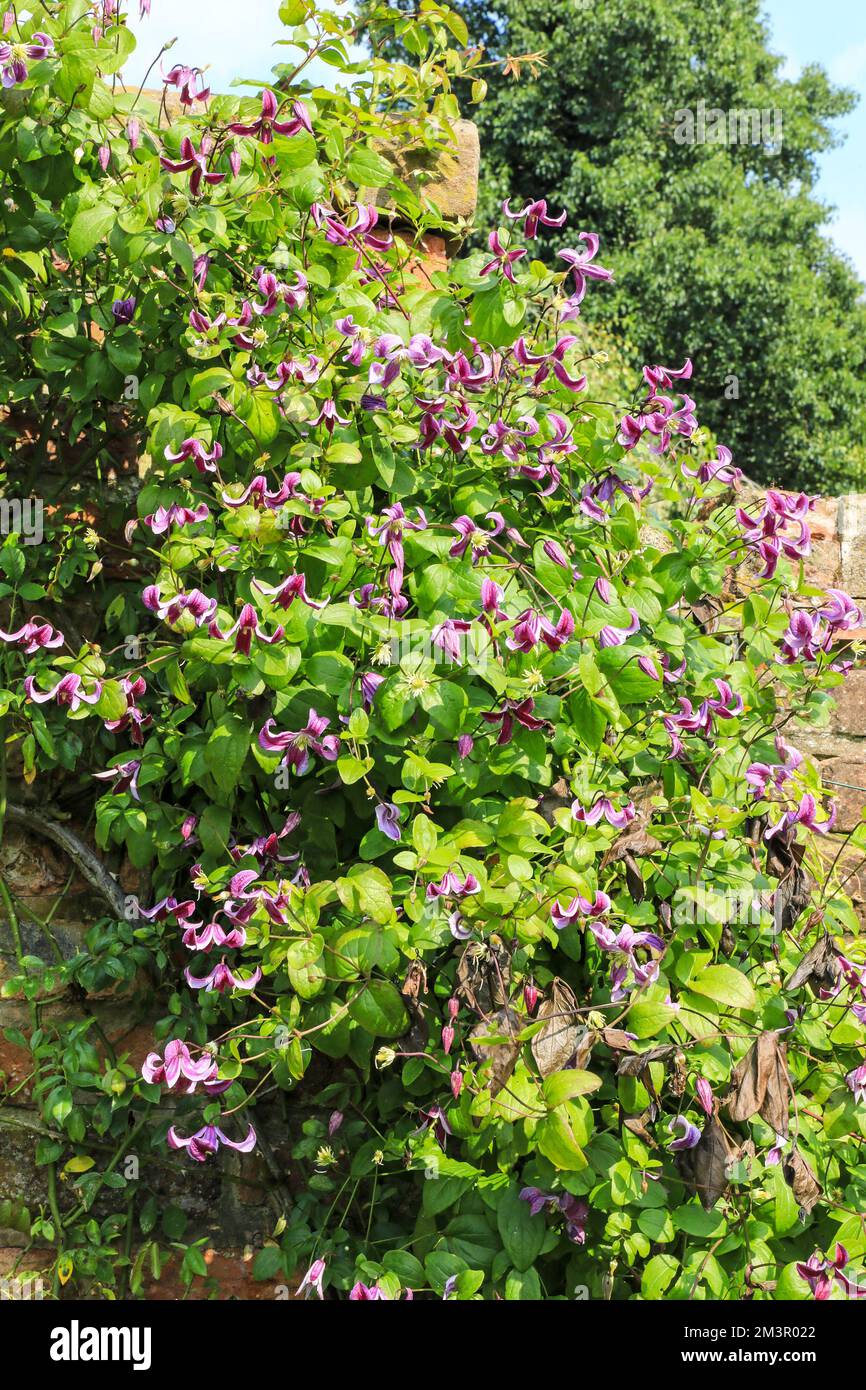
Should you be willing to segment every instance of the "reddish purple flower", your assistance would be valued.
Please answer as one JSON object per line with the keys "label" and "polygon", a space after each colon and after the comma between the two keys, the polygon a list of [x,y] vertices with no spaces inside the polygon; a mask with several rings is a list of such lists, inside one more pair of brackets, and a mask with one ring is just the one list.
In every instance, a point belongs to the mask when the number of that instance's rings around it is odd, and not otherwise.
{"label": "reddish purple flower", "polygon": [[461,635],[470,632],[473,624],[465,620],[457,619],[448,619],[443,622],[434,626],[431,632],[431,643],[440,649],[449,661],[453,663],[461,663],[464,659],[464,643]]}
{"label": "reddish purple flower", "polygon": [[49,56],[55,47],[53,38],[41,31],[36,31],[28,42],[13,44],[6,42],[0,42],[0,78],[3,88],[8,89],[25,81],[28,75],[27,61],[39,61]]}
{"label": "reddish purple flower", "polygon": [[668,1126],[668,1130],[672,1133],[677,1129],[681,1130],[681,1137],[673,1141],[670,1145],[670,1151],[677,1153],[696,1147],[700,1141],[702,1136],[700,1130],[684,1116],[680,1115],[672,1119]]}
{"label": "reddish purple flower", "polygon": [[335,761],[339,753],[339,736],[327,734],[322,737],[329,724],[329,720],[310,708],[306,727],[299,731],[276,732],[274,719],[267,719],[258,736],[259,745],[265,752],[279,752],[283,754],[281,764],[296,768],[298,775],[304,775],[309,768],[311,752],[328,761]]}
{"label": "reddish purple flower", "polygon": [[695,1088],[698,1100],[707,1117],[712,1117],[714,1108],[713,1099],[713,1092],[710,1084],[705,1078],[699,1078],[696,1084]]}
{"label": "reddish purple flower", "polygon": [[235,974],[224,961],[220,961],[207,976],[199,978],[192,975],[189,966],[184,972],[187,983],[192,989],[204,989],[208,992],[226,993],[230,990],[251,991],[261,978],[261,970],[258,966],[247,980]]}
{"label": "reddish purple flower", "polygon": [[116,765],[105,771],[93,775],[96,780],[113,781],[112,792],[118,794],[128,791],[134,800],[140,800],[138,788],[138,777],[142,761],[133,759]]}
{"label": "reddish purple flower", "polygon": [[278,625],[271,636],[267,636],[260,627],[258,615],[252,605],[248,603],[243,606],[237,621],[224,633],[215,619],[209,624],[208,632],[212,638],[224,640],[235,637],[234,650],[245,657],[250,655],[253,638],[267,645],[272,645],[283,637],[284,631],[282,625]]}
{"label": "reddish purple flower", "polygon": [[855,1284],[842,1272],[849,1262],[850,1257],[845,1247],[837,1242],[832,1261],[818,1252],[814,1252],[807,1262],[797,1264],[797,1272],[807,1282],[816,1301],[825,1301],[830,1299],[833,1281],[837,1283],[844,1291],[847,1297],[861,1298],[866,1296],[866,1285]]}
{"label": "reddish purple flower", "polygon": [[180,593],[169,599],[162,599],[160,585],[149,585],[142,593],[142,603],[149,610],[157,613],[160,618],[170,624],[176,624],[183,614],[189,614],[193,619],[196,626],[211,622],[216,613],[218,605],[216,598],[209,598],[199,590],[194,588],[187,593]]}
{"label": "reddish purple flower", "polygon": [[245,1138],[240,1141],[231,1141],[219,1127],[212,1125],[206,1125],[192,1136],[185,1138],[179,1135],[174,1126],[170,1127],[167,1134],[167,1142],[172,1149],[187,1149],[189,1157],[198,1162],[203,1162],[217,1153],[221,1145],[246,1153],[252,1150],[256,1142],[256,1133],[251,1124]]}
{"label": "reddish purple flower", "polygon": [[177,89],[181,103],[184,107],[191,108],[197,101],[206,104],[210,96],[210,89],[203,86],[203,76],[200,69],[180,64],[175,64],[163,79],[165,86],[172,86]]}
{"label": "reddish purple flower", "polygon": [[166,459],[173,462],[185,461],[189,459],[193,460],[199,473],[216,472],[216,465],[223,454],[222,446],[218,443],[214,443],[212,449],[208,452],[203,442],[194,438],[189,438],[182,441],[178,452],[173,452],[170,446],[166,446],[164,453]]}
{"label": "reddish purple flower", "polygon": [[190,138],[186,135],[181,142],[181,158],[177,161],[173,161],[164,156],[159,156],[162,169],[171,173],[181,173],[191,171],[189,186],[191,196],[196,197],[199,193],[202,182],[211,186],[219,184],[225,179],[227,175],[209,169],[208,164],[209,157],[213,149],[213,143],[210,137],[203,136],[197,152]]}
{"label": "reddish purple flower", "polygon": [[35,619],[31,619],[15,632],[7,633],[0,628],[0,640],[8,644],[16,644],[29,656],[41,649],[53,649],[63,645],[64,637],[62,632],[54,630],[49,623],[39,623]]}
{"label": "reddish purple flower", "polygon": [[310,1265],[297,1289],[297,1295],[304,1293],[305,1298],[309,1298],[314,1294],[321,1300],[323,1296],[322,1282],[326,1266],[325,1259],[319,1258]]}
{"label": "reddish purple flower", "polygon": [[441,897],[448,897],[461,899],[480,892],[480,884],[476,877],[470,871],[463,880],[452,870],[448,870],[439,882],[431,882],[427,884],[426,895],[428,899],[435,899]]}
{"label": "reddish purple flower", "polygon": [[585,294],[587,278],[608,281],[613,280],[613,272],[593,262],[598,252],[600,242],[597,234],[589,233],[580,233],[577,239],[585,244],[580,250],[567,249],[559,252],[559,257],[567,263],[574,273],[575,287],[574,297],[579,304]]}
{"label": "reddish purple flower", "polygon": [[682,474],[698,479],[704,486],[713,480],[728,485],[736,485],[742,477],[742,470],[732,465],[732,452],[723,445],[718,445],[716,452],[716,460],[704,462],[695,469],[689,468],[685,459],[681,463]]}
{"label": "reddish purple flower", "polygon": [[506,523],[501,514],[494,512],[487,512],[484,519],[493,522],[489,530],[482,529],[472,518],[464,514],[455,518],[450,527],[457,532],[458,537],[453,543],[448,554],[453,558],[461,558],[471,546],[473,566],[488,554],[490,541],[501,533]]}
{"label": "reddish purple flower", "polygon": [[169,1090],[183,1089],[186,1094],[193,1094],[199,1085],[203,1085],[208,1095],[220,1094],[231,1086],[231,1081],[218,1081],[218,1064],[210,1053],[203,1051],[198,1060],[194,1060],[186,1044],[179,1040],[173,1040],[166,1044],[163,1058],[156,1052],[149,1053],[141,1069],[142,1078],[149,1084],[165,1085]]}
{"label": "reddish purple flower", "polygon": [[514,272],[514,264],[527,255],[526,248],[519,248],[509,249],[502,244],[498,229],[489,234],[488,242],[489,248],[493,254],[493,258],[482,267],[478,274],[484,276],[497,269],[512,284],[517,284]]}
{"label": "reddish purple flower", "polygon": [[[261,94],[261,113],[258,120],[250,123],[231,123],[227,129],[234,134],[242,136],[254,136],[263,144],[268,145],[272,143],[274,133],[289,137],[296,135],[303,129],[312,134],[312,127],[307,109],[303,102],[299,100],[293,101],[292,106],[293,115],[289,120],[277,120],[279,106],[277,98],[274,93],[266,89]],[[276,163],[275,156],[269,156],[267,163],[272,164]]]}
{"label": "reddish purple flower", "polygon": [[573,898],[567,907],[563,907],[558,898],[551,906],[551,921],[558,931],[579,922],[603,916],[610,911],[612,903],[608,895],[597,890],[592,901],[578,894]]}
{"label": "reddish purple flower", "polygon": [[797,809],[785,811],[776,824],[768,826],[764,833],[764,839],[768,841],[781,832],[791,831],[798,823],[820,835],[828,834],[835,823],[837,812],[835,803],[829,802],[827,820],[818,821],[818,805],[814,796],[810,793],[804,793]]}
{"label": "reddish purple flower", "polygon": [[523,234],[529,239],[534,239],[537,235],[539,225],[550,227],[562,227],[567,219],[567,211],[563,211],[559,216],[552,216],[548,212],[546,200],[542,199],[527,202],[521,210],[512,213],[510,206],[510,200],[506,199],[502,206],[502,210],[505,216],[512,220],[524,219]]}
{"label": "reddish purple flower", "polygon": [[[606,924],[590,920],[589,926],[599,948],[612,956],[610,982],[612,990],[610,1002],[617,1003],[626,998],[630,988],[634,986],[642,986],[653,982],[659,977],[659,962],[652,958],[645,963],[639,961],[635,953],[638,949],[663,953],[665,949],[664,941],[654,933],[634,931],[629,925],[625,925],[617,932]],[[632,980],[627,983],[630,974]]]}
{"label": "reddish purple flower", "polygon": [[674,369],[661,366],[644,366],[643,375],[652,395],[662,389],[670,389],[677,380],[688,380],[692,377],[693,366],[691,359],[687,358],[682,368]]}
{"label": "reddish purple flower", "polygon": [[482,712],[482,718],[489,723],[501,723],[501,728],[497,743],[503,746],[508,744],[513,736],[515,723],[534,732],[544,727],[548,722],[533,715],[534,701],[532,697],[528,697],[521,701],[506,698],[504,706],[500,711]]}
{"label": "reddish purple flower", "polygon": [[95,680],[93,689],[88,693],[83,689],[82,678],[78,673],[69,673],[61,678],[49,691],[41,691],[36,688],[34,676],[28,676],[24,682],[24,689],[29,699],[38,704],[45,703],[53,699],[61,707],[65,707],[74,713],[82,704],[93,705],[97,704],[102,694],[103,684],[101,680]]}
{"label": "reddish purple flower", "polygon": [[172,503],[167,508],[161,504],[154,513],[145,517],[143,522],[156,534],[162,534],[174,527],[181,529],[188,525],[196,524],[209,518],[210,512],[207,503],[202,503],[194,509],[176,503]]}
{"label": "reddish purple flower", "polygon": [[603,819],[616,829],[622,829],[634,819],[635,809],[633,801],[629,801],[618,811],[608,797],[602,797],[595,800],[589,809],[585,809],[577,799],[572,804],[571,811],[574,820],[592,826],[596,825]]}

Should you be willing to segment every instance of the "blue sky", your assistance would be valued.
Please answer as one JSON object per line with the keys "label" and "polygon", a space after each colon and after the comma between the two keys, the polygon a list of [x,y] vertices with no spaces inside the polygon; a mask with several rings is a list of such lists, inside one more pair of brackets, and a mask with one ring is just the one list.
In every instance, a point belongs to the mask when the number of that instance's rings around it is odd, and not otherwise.
{"label": "blue sky", "polygon": [[[772,48],[786,58],[785,74],[795,76],[804,64],[815,61],[825,67],[834,81],[855,88],[862,98],[857,109],[837,126],[848,137],[842,147],[823,155],[818,193],[823,201],[836,206],[828,229],[839,247],[852,259],[862,278],[866,280],[866,130],[866,5],[863,0],[802,0],[764,0],[772,37]],[[139,48],[127,70],[127,81],[140,81],[164,38],[178,37],[169,59],[209,67],[208,75],[213,89],[227,91],[233,78],[265,79],[273,62],[282,60],[287,51],[272,46],[284,32],[277,18],[277,0],[203,0],[152,0],[151,18],[132,22],[139,38]]]}

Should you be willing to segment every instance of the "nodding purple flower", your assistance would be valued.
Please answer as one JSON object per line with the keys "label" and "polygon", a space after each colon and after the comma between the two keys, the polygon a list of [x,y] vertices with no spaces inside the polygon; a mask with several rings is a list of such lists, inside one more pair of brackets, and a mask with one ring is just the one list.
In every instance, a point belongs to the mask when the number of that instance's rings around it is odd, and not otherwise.
{"label": "nodding purple flower", "polygon": [[[261,94],[261,113],[258,119],[251,123],[231,123],[227,129],[234,134],[242,136],[254,136],[263,144],[268,145],[272,143],[274,133],[289,137],[295,136],[303,129],[312,134],[312,127],[307,109],[302,101],[296,99],[292,104],[293,116],[287,120],[277,120],[279,106],[277,98],[274,93],[266,89]],[[274,155],[267,158],[269,165],[276,162]]]}
{"label": "nodding purple flower", "polygon": [[145,517],[143,522],[156,534],[162,534],[168,531],[173,527],[180,529],[203,521],[209,518],[210,512],[208,505],[203,503],[193,509],[173,502],[167,507],[160,505],[154,513]]}
{"label": "nodding purple flower", "polygon": [[330,722],[310,707],[307,724],[301,731],[277,732],[273,718],[268,719],[260,731],[258,738],[259,745],[265,752],[279,752],[283,754],[282,764],[296,769],[298,775],[304,775],[309,769],[311,752],[328,761],[335,761],[339,753],[339,735],[323,734]]}
{"label": "nodding purple flower", "polygon": [[602,797],[595,800],[589,809],[584,808],[578,800],[573,801],[571,809],[573,820],[593,826],[603,819],[614,828],[622,829],[630,823],[635,817],[635,809],[633,801],[629,801],[618,810],[608,797]]}
{"label": "nodding purple flower", "polygon": [[846,592],[836,588],[827,588],[828,601],[818,611],[818,617],[823,618],[833,631],[843,631],[862,626],[864,622],[864,615],[862,610]]}
{"label": "nodding purple flower", "polygon": [[252,975],[246,980],[234,973],[223,959],[210,972],[207,976],[199,978],[192,975],[189,966],[184,971],[186,982],[192,989],[203,989],[209,992],[225,993],[232,989],[247,992],[255,988],[261,976],[261,969],[257,966]]}
{"label": "nodding purple flower", "polygon": [[193,264],[193,282],[199,292],[204,290],[207,280],[212,259],[207,253],[202,253],[195,257]]}
{"label": "nodding purple flower", "polygon": [[422,1118],[425,1122],[416,1133],[421,1133],[424,1129],[431,1128],[440,1147],[445,1148],[447,1137],[453,1134],[443,1109],[439,1104],[435,1104],[427,1109],[420,1112]]}
{"label": "nodding purple flower", "polygon": [[469,632],[473,625],[466,620],[456,619],[448,619],[443,622],[434,626],[431,632],[431,643],[440,649],[449,661],[453,663],[461,663],[464,659],[464,643],[461,635]]}
{"label": "nodding purple flower", "polygon": [[452,870],[448,870],[438,882],[429,882],[426,889],[426,898],[433,899],[444,897],[462,899],[480,892],[480,884],[476,877],[470,871],[463,880]]}
{"label": "nodding purple flower", "polygon": [[110,163],[111,153],[110,148],[107,144],[103,144],[98,147],[97,154],[98,162],[102,171],[106,172]]}
{"label": "nodding purple flower", "polygon": [[172,895],[159,901],[150,909],[139,908],[139,914],[150,921],[162,921],[170,916],[174,916],[177,922],[183,922],[189,920],[196,909],[194,900],[177,901]]}
{"label": "nodding purple flower", "polygon": [[459,758],[462,760],[471,755],[474,747],[474,741],[471,735],[466,734],[462,734],[458,737],[457,744],[457,750]]}
{"label": "nodding purple flower", "polygon": [[818,821],[818,804],[812,793],[804,793],[797,809],[785,811],[778,821],[773,825],[768,826],[764,833],[764,839],[768,841],[781,832],[789,832],[799,823],[805,828],[821,835],[828,834],[835,824],[837,808],[834,802],[829,802],[827,820]]}
{"label": "nodding purple flower", "polygon": [[204,1162],[211,1156],[216,1154],[222,1145],[243,1153],[250,1152],[256,1144],[256,1132],[251,1124],[245,1138],[240,1141],[230,1140],[218,1126],[206,1125],[188,1139],[179,1135],[174,1126],[170,1127],[167,1134],[168,1145],[173,1149],[186,1149],[190,1158],[198,1162]]}
{"label": "nodding purple flower", "polygon": [[7,633],[0,628],[0,640],[8,644],[15,644],[22,648],[24,654],[31,655],[42,649],[52,649],[62,646],[65,640],[62,632],[56,631],[48,622],[42,623],[35,620],[29,620],[15,632]]}
{"label": "nodding purple flower", "polygon": [[[599,948],[612,956],[610,983],[612,988],[611,1002],[616,1003],[626,998],[629,990],[633,985],[642,986],[653,982],[658,978],[659,970],[658,960],[652,958],[646,963],[639,962],[634,952],[639,949],[664,953],[665,943],[656,933],[636,932],[627,924],[617,932],[604,922],[590,920],[588,924]],[[631,983],[627,983],[630,973],[632,977]]]}
{"label": "nodding purple flower", "polygon": [[298,272],[294,286],[283,283],[271,272],[261,269],[257,277],[257,286],[263,301],[252,300],[254,312],[261,316],[269,316],[277,312],[282,302],[292,309],[302,308],[306,301],[308,288],[308,278],[302,273]]}
{"label": "nodding purple flower", "polygon": [[371,710],[376,692],[386,678],[376,673],[371,672],[362,675],[360,684],[361,684],[362,706],[368,712]]}
{"label": "nodding purple flower", "polygon": [[[544,540],[543,547],[543,552],[548,559],[554,564],[567,570],[572,568],[569,560],[566,554],[558,542],[552,539]],[[576,578],[582,577],[574,572],[573,577]]]}
{"label": "nodding purple flower", "polygon": [[219,496],[225,507],[235,509],[249,504],[255,507],[263,506],[270,510],[279,510],[285,502],[300,497],[301,500],[308,501],[299,490],[301,475],[295,471],[284,475],[283,481],[278,489],[269,489],[267,477],[258,474],[236,497],[224,489]]}
{"label": "nodding purple flower", "polygon": [[182,943],[188,950],[208,954],[213,948],[242,949],[246,943],[246,932],[242,926],[234,926],[227,932],[215,918],[213,922],[203,925],[199,923],[189,923],[182,933]]}
{"label": "nodding purple flower", "polygon": [[563,907],[558,898],[552,905],[550,914],[553,925],[559,931],[577,922],[600,917],[609,912],[611,908],[611,900],[607,894],[597,890],[592,901],[579,894],[573,898],[567,907]]}
{"label": "nodding purple flower", "polygon": [[168,461],[175,462],[185,461],[192,459],[199,473],[216,472],[216,466],[223,454],[222,446],[215,442],[209,452],[204,443],[196,438],[187,438],[182,441],[177,452],[173,451],[170,446],[165,446],[164,455]]}
{"label": "nodding purple flower", "polygon": [[296,599],[312,609],[320,610],[327,606],[328,599],[318,603],[310,599],[306,591],[306,577],[302,574],[291,573],[279,585],[273,586],[267,585],[258,580],[252,580],[253,587],[259,592],[271,598],[275,606],[286,610],[290,608]]}
{"label": "nodding purple flower", "polygon": [[197,1061],[193,1058],[186,1044],[179,1040],[172,1040],[166,1044],[163,1058],[156,1052],[149,1053],[141,1067],[141,1075],[146,1083],[164,1085],[170,1090],[183,1089],[186,1094],[193,1094],[199,1085],[203,1085],[208,1095],[221,1094],[233,1083],[218,1080],[218,1065],[214,1057],[204,1051]]}
{"label": "nodding purple flower", "polygon": [[142,591],[142,603],[149,610],[157,613],[160,618],[170,624],[176,624],[184,614],[190,615],[197,627],[211,622],[215,616],[218,606],[216,598],[209,598],[199,590],[194,588],[187,593],[180,593],[169,599],[162,599],[160,585],[149,585]]}
{"label": "nodding purple flower", "polygon": [[472,933],[471,928],[467,927],[460,915],[459,911],[455,910],[450,914],[448,919],[449,931],[454,939],[460,941],[466,941],[471,939]]}
{"label": "nodding purple flower", "polygon": [[688,380],[692,377],[693,366],[691,359],[687,358],[682,368],[676,369],[659,366],[643,366],[643,375],[652,395],[662,389],[669,389],[673,386],[674,382],[680,380]]}
{"label": "nodding purple flower", "polygon": [[478,274],[484,276],[497,269],[512,285],[517,283],[514,272],[514,264],[527,255],[526,248],[519,248],[509,249],[502,244],[498,229],[489,234],[488,243],[489,248],[494,257],[482,267]]}
{"label": "nodding purple flower", "polygon": [[58,706],[68,708],[73,714],[82,704],[93,705],[97,704],[102,695],[103,681],[95,680],[93,689],[88,693],[83,689],[82,678],[78,673],[69,673],[61,678],[49,691],[38,691],[33,675],[24,679],[24,689],[29,699],[40,705],[54,699]]}
{"label": "nodding purple flower", "polygon": [[529,1204],[530,1214],[534,1216],[540,1213],[548,1203],[557,1202],[557,1196],[547,1193],[536,1187],[528,1186],[521,1189],[518,1197]]}
{"label": "nodding purple flower", "polygon": [[116,325],[121,326],[131,323],[135,315],[137,302],[135,296],[131,296],[123,299],[118,299],[113,302],[111,309]]}
{"label": "nodding purple flower", "polygon": [[788,627],[782,637],[780,654],[777,659],[780,664],[790,665],[800,661],[817,661],[822,653],[827,651],[832,643],[832,635],[829,629],[824,626],[819,617],[799,608],[790,614]]}
{"label": "nodding purple flower", "polygon": [[322,402],[318,415],[310,424],[311,429],[323,424],[330,435],[337,425],[343,427],[348,426],[351,422],[349,418],[340,416],[336,402],[332,398]]}
{"label": "nodding purple flower", "polygon": [[726,719],[733,718],[740,714],[744,707],[742,697],[734,694],[729,683],[714,677],[714,682],[718,691],[718,698],[709,698],[706,703],[708,707],[717,717]]}
{"label": "nodding purple flower", "polygon": [[28,74],[27,61],[38,61],[47,57],[54,51],[54,39],[40,30],[33,34],[28,42],[15,44],[0,41],[0,78],[3,88],[8,89],[27,80]]}
{"label": "nodding purple flower", "polygon": [[402,572],[404,568],[405,559],[402,538],[405,531],[419,531],[427,529],[428,524],[425,512],[420,507],[416,509],[418,520],[413,522],[408,519],[402,505],[398,502],[382,510],[382,516],[386,519],[377,525],[375,517],[366,517],[366,527],[369,535],[377,539],[379,545],[387,548],[395,566]]}
{"label": "nodding purple flower", "polygon": [[801,493],[796,496],[771,489],[766,493],[764,505],[757,517],[753,518],[742,509],[737,509],[736,518],[743,532],[743,542],[749,548],[755,550],[764,562],[764,568],[759,577],[770,578],[774,575],[781,555],[797,560],[811,554],[811,532],[806,520],[809,511],[814,507],[816,499]]}
{"label": "nodding purple flower", "polygon": [[558,651],[574,633],[575,627],[574,619],[568,610],[561,610],[555,626],[543,615],[531,609],[527,609],[515,619],[515,623],[512,633],[506,640],[507,649],[517,652],[528,653],[532,651],[539,641],[543,641],[551,651]]}
{"label": "nodding purple flower", "polygon": [[699,1103],[707,1116],[712,1117],[714,1106],[713,1099],[713,1092],[710,1084],[705,1078],[699,1078],[696,1083],[695,1089]]}
{"label": "nodding purple flower", "polygon": [[727,485],[736,485],[742,477],[742,470],[732,464],[732,452],[723,445],[718,445],[716,452],[716,459],[702,463],[695,469],[689,468],[687,463],[684,459],[680,465],[682,473],[687,476],[695,478],[705,485],[713,481],[717,481]]}
{"label": "nodding purple flower", "polygon": [[377,1285],[369,1286],[358,1280],[353,1286],[348,1295],[349,1301],[387,1301],[387,1296],[381,1288]]}
{"label": "nodding purple flower", "polygon": [[520,1199],[528,1202],[531,1215],[536,1215],[549,1205],[561,1212],[566,1221],[566,1235],[575,1243],[583,1245],[586,1238],[586,1225],[589,1215],[589,1206],[583,1198],[576,1198],[570,1193],[557,1194],[545,1192],[535,1187],[524,1187],[519,1194]]}
{"label": "nodding purple flower", "polygon": [[373,206],[354,206],[354,222],[349,226],[348,220],[341,219],[333,210],[320,203],[313,203],[310,210],[315,225],[325,231],[326,240],[335,245],[353,245],[356,249],[355,270],[361,266],[363,258],[362,251],[365,248],[375,253],[385,252],[393,245],[393,236],[389,233],[378,231],[379,211]]}
{"label": "nodding purple flower", "polygon": [[215,618],[210,623],[208,629],[210,637],[220,640],[228,640],[235,637],[234,650],[241,655],[250,656],[253,639],[267,645],[273,645],[284,637],[284,628],[278,624],[272,635],[267,636],[260,626],[258,615],[252,605],[248,603],[243,606],[237,621],[227,631],[223,632]]}
{"label": "nodding purple flower", "polygon": [[575,285],[573,299],[579,304],[585,295],[587,278],[608,281],[613,281],[613,271],[592,263],[599,250],[600,240],[597,234],[584,232],[579,234],[577,239],[585,244],[580,250],[568,249],[558,252],[559,257],[564,260],[573,272]]}
{"label": "nodding purple flower", "polygon": [[160,163],[163,170],[172,173],[190,172],[189,190],[192,197],[198,196],[203,182],[211,187],[225,181],[226,175],[209,169],[208,162],[213,146],[210,137],[203,136],[197,152],[190,138],[185,136],[181,142],[181,159],[176,162],[160,155]]}
{"label": "nodding purple flower", "polygon": [[803,762],[803,755],[777,735],[775,741],[776,751],[782,762],[777,764],[753,763],[746,769],[745,779],[755,796],[765,797],[770,783],[777,790],[781,790]]}
{"label": "nodding purple flower", "polygon": [[167,235],[172,235],[176,230],[176,224],[173,219],[169,216],[162,215],[155,220],[155,226],[158,231]]}
{"label": "nodding purple flower", "polygon": [[482,719],[488,723],[501,723],[501,728],[497,743],[502,746],[507,745],[513,736],[515,723],[531,731],[536,731],[544,727],[549,722],[533,715],[534,700],[531,696],[521,701],[506,699],[503,708],[498,711],[482,712]]}
{"label": "nodding purple flower", "polygon": [[833,1282],[837,1283],[844,1291],[847,1297],[861,1298],[866,1296],[866,1285],[855,1284],[842,1272],[849,1262],[850,1257],[845,1247],[837,1242],[832,1262],[818,1251],[814,1252],[807,1262],[796,1264],[797,1272],[808,1284],[814,1298],[818,1301],[830,1300]]}
{"label": "nodding purple flower", "polygon": [[671,1152],[678,1153],[696,1147],[701,1139],[701,1131],[692,1123],[681,1115],[672,1119],[668,1126],[668,1131],[672,1133],[677,1129],[681,1130],[681,1137],[673,1141],[669,1147]]}
{"label": "nodding purple flower", "polygon": [[461,558],[471,546],[473,566],[488,554],[491,540],[502,532],[506,524],[501,514],[496,512],[487,512],[484,518],[492,523],[489,530],[482,529],[475,520],[464,514],[457,517],[451,524],[451,528],[457,532],[457,538],[450,547],[449,554],[452,558]]}
{"label": "nodding purple flower", "polygon": [[575,451],[577,446],[574,441],[571,427],[567,419],[558,412],[550,411],[547,416],[547,421],[552,430],[551,437],[540,446],[538,452],[539,465],[549,466],[551,459],[566,456]]}
{"label": "nodding purple flower", "polygon": [[375,813],[378,829],[390,839],[398,842],[401,837],[400,825],[401,815],[399,807],[392,803],[384,802],[377,805]]}
{"label": "nodding purple flower", "polygon": [[162,79],[166,87],[171,86],[175,87],[179,93],[180,102],[184,107],[191,108],[197,101],[206,104],[210,96],[210,89],[203,86],[203,76],[200,69],[176,63]]}
{"label": "nodding purple flower", "polygon": [[866,1061],[864,1061],[846,1075],[846,1082],[854,1097],[857,1104],[866,1104]]}
{"label": "nodding purple flower", "polygon": [[510,208],[510,200],[506,199],[502,205],[502,210],[505,216],[512,220],[524,220],[523,234],[529,239],[534,239],[537,235],[539,225],[550,227],[562,227],[567,219],[567,211],[563,211],[559,216],[553,216],[548,213],[547,202],[543,199],[528,201],[520,211],[513,212]]}
{"label": "nodding purple flower", "polygon": [[618,627],[612,624],[604,624],[598,635],[599,648],[605,648],[622,645],[640,630],[640,623],[638,614],[635,609],[631,608],[629,610],[631,621],[628,627]]}
{"label": "nodding purple flower", "polygon": [[96,780],[113,781],[111,792],[118,794],[128,791],[134,800],[140,800],[140,795],[138,789],[138,778],[142,761],[134,759],[116,765],[105,771],[93,775]]}
{"label": "nodding purple flower", "polygon": [[321,1301],[324,1297],[322,1283],[327,1261],[323,1258],[319,1258],[310,1265],[297,1289],[297,1295],[303,1293],[305,1298],[309,1298],[315,1294]]}

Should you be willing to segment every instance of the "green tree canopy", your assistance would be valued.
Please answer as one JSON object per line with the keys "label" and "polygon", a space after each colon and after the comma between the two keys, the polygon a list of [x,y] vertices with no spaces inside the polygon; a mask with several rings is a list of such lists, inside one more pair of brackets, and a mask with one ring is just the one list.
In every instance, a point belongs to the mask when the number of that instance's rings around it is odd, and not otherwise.
{"label": "green tree canopy", "polygon": [[[480,126],[483,152],[481,228],[496,220],[498,203],[546,195],[554,212],[568,208],[570,229],[598,231],[617,279],[615,293],[583,307],[589,320],[601,312],[647,363],[693,356],[705,423],[734,450],[738,463],[755,478],[819,491],[866,486],[866,459],[861,444],[866,406],[866,318],[859,279],[821,231],[829,209],[814,196],[818,156],[837,141],[829,123],[852,108],[853,94],[833,87],[822,69],[810,66],[794,81],[781,78],[757,0],[644,0],[609,0],[602,6],[571,0],[461,0],[471,42],[484,44],[493,59],[487,99],[472,110]],[[713,142],[711,110],[766,112],[763,143]],[[507,58],[543,52],[546,64],[536,78],[525,63],[515,81]],[[705,110],[705,142],[688,143],[686,110],[697,116]],[[752,134],[738,122],[734,134]]]}

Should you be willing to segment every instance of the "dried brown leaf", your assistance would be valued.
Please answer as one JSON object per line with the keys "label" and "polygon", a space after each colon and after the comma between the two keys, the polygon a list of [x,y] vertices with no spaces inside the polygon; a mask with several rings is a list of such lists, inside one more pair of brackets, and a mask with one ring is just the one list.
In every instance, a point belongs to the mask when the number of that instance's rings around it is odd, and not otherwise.
{"label": "dried brown leaf", "polygon": [[[473,1029],[469,1037],[471,1050],[478,1061],[490,1065],[489,1089],[491,1096],[495,1096],[509,1080],[519,1056],[520,1046],[517,1038],[522,1026],[522,1022],[516,1011],[505,1005],[490,1018],[482,1019]],[[485,1044],[483,1039],[503,1035],[509,1040]]]}
{"label": "dried brown leaf", "polygon": [[822,1188],[809,1164],[797,1148],[793,1148],[791,1154],[784,1159],[783,1166],[784,1177],[792,1189],[794,1197],[802,1211],[806,1214],[810,1213],[822,1194]]}
{"label": "dried brown leaf", "polygon": [[757,1113],[778,1134],[787,1136],[792,1089],[787,1066],[786,1047],[776,1032],[767,1031],[761,1034],[734,1070],[725,1103],[730,1118],[740,1123]]}
{"label": "dried brown leaf", "polygon": [[554,979],[550,997],[542,1002],[535,1018],[544,1021],[544,1025],[532,1038],[531,1049],[541,1075],[546,1077],[565,1068],[571,1060],[589,1030],[581,1028],[576,999],[570,987],[564,981]]}

